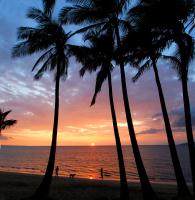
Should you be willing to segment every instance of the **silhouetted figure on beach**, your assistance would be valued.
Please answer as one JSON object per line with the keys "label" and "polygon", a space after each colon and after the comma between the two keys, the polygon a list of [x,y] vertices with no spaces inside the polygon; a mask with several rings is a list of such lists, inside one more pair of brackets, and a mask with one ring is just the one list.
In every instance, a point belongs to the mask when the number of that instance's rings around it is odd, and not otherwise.
{"label": "silhouetted figure on beach", "polygon": [[59,167],[57,166],[55,171],[56,173],[56,177],[58,177]]}
{"label": "silhouetted figure on beach", "polygon": [[77,175],[75,174],[70,174],[69,177],[71,178],[73,178]]}
{"label": "silhouetted figure on beach", "polygon": [[103,168],[101,168],[100,170],[100,174],[102,181],[104,177],[104,175]]}

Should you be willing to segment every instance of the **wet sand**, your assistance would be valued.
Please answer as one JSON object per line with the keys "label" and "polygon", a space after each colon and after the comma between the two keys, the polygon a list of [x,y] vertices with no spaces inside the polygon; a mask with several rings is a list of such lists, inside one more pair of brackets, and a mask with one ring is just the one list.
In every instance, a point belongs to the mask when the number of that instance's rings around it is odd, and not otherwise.
{"label": "wet sand", "polygon": [[[54,177],[53,180],[50,193],[50,197],[57,200],[97,200],[107,198],[111,200],[116,200],[119,196],[119,181],[113,181],[81,179],[74,178],[74,179],[59,177]],[[42,176],[40,175],[23,174],[6,172],[0,172],[0,200],[18,200],[25,197],[31,196],[39,184],[41,180]],[[154,183],[153,186],[159,197],[166,200],[172,199],[176,194],[176,186],[168,184],[158,184]],[[129,182],[129,190],[130,196],[132,200],[141,200],[142,196],[139,183],[133,183]]]}

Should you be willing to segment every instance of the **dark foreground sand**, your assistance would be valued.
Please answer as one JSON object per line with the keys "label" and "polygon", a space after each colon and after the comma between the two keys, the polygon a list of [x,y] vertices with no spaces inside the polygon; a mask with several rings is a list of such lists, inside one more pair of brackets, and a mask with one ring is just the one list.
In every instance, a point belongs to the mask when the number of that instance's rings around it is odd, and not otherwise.
{"label": "dark foreground sand", "polygon": [[[54,177],[52,185],[51,190],[50,196],[57,200],[97,200],[103,198],[101,197],[106,197],[112,200],[119,197],[119,182],[115,181],[88,180],[86,179],[72,179],[68,178]],[[18,200],[24,197],[31,195],[41,181],[42,176],[38,175],[21,174],[17,173],[12,173],[0,172],[0,200]],[[175,196],[176,192],[176,187],[173,185],[153,184],[155,190],[162,199],[168,200]],[[139,183],[129,183],[130,196],[132,200],[141,200],[142,198]]]}

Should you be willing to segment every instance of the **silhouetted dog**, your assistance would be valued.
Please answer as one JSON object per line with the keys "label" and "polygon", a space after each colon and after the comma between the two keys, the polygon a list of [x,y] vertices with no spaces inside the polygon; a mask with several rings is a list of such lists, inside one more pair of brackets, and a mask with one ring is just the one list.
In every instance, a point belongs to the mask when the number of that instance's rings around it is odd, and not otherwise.
{"label": "silhouetted dog", "polygon": [[71,178],[73,178],[77,175],[75,174],[70,174],[69,177]]}

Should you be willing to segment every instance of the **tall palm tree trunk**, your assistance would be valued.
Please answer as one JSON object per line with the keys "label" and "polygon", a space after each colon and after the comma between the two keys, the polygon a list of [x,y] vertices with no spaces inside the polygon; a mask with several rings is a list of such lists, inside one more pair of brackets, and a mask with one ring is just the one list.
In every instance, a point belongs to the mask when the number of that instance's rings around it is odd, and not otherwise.
{"label": "tall palm tree trunk", "polygon": [[[130,109],[129,104],[127,89],[126,84],[126,79],[125,75],[124,64],[120,55],[120,66],[121,80],[123,97],[124,105],[125,109],[126,117],[129,133],[133,151],[137,168],[141,184],[143,194],[143,198],[146,200],[150,199],[151,200],[156,200],[158,199],[151,185],[144,166],[139,149],[135,133],[133,123]],[[121,46],[121,42],[120,40],[119,29],[117,25],[115,27],[115,32],[117,40],[117,44],[120,50]]]}
{"label": "tall palm tree trunk", "polygon": [[122,150],[121,143],[119,135],[115,110],[113,98],[112,85],[111,75],[109,71],[108,73],[108,78],[109,94],[110,106],[112,118],[114,132],[116,144],[118,159],[119,166],[120,178],[120,199],[123,200],[129,200],[129,192],[127,180],[126,175],[125,165],[124,162]]}
{"label": "tall palm tree trunk", "polygon": [[188,73],[187,72],[183,75],[182,76],[182,87],[183,95],[184,109],[185,117],[186,131],[188,144],[190,160],[191,170],[192,174],[193,192],[195,196],[195,151],[194,142],[192,126],[191,115],[190,103],[189,99],[188,90],[187,82],[187,78],[183,78],[188,76],[184,75]]}
{"label": "tall palm tree trunk", "polygon": [[165,101],[161,84],[155,59],[152,59],[153,68],[155,76],[155,78],[158,90],[160,101],[163,117],[165,125],[166,132],[169,146],[172,160],[173,165],[175,173],[177,183],[178,191],[178,195],[181,196],[185,196],[190,195],[190,193],[185,180],[180,163],[177,152],[176,147],[173,136],[171,127],[167,110]]}
{"label": "tall palm tree trunk", "polygon": [[49,159],[46,171],[43,179],[40,185],[36,191],[34,197],[35,195],[35,199],[39,199],[41,200],[46,199],[49,193],[50,188],[51,184],[52,178],[55,162],[56,147],[57,141],[58,122],[59,110],[59,95],[60,77],[60,66],[58,63],[57,70],[56,78],[55,91],[55,100],[54,117],[53,130],[52,141],[50,151]]}

